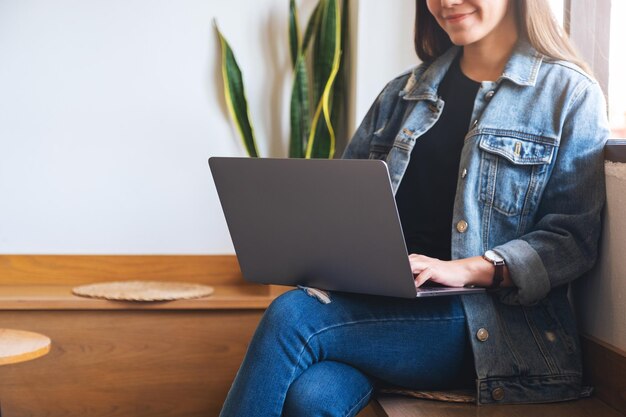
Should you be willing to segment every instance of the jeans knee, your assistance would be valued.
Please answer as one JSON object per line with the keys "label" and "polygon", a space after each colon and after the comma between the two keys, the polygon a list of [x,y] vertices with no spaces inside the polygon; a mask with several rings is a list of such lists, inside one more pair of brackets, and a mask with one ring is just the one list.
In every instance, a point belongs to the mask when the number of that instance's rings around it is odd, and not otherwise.
{"label": "jeans knee", "polygon": [[334,416],[333,411],[334,404],[330,404],[323,399],[322,393],[313,386],[308,386],[305,384],[298,384],[296,380],[290,387],[285,400],[282,417],[309,417]]}
{"label": "jeans knee", "polygon": [[294,333],[298,333],[304,319],[302,303],[303,299],[306,295],[301,290],[292,290],[281,295],[274,300],[267,308],[257,329],[257,333],[265,336],[272,335],[271,339],[276,341],[276,337],[282,338]]}
{"label": "jeans knee", "polygon": [[283,322],[287,319],[291,319],[298,318],[302,313],[302,309],[303,307],[302,302],[305,296],[301,290],[291,290],[281,295],[272,301],[272,302],[268,307],[264,315],[267,320]]}
{"label": "jeans knee", "polygon": [[282,417],[344,417],[355,416],[369,401],[372,390],[372,384],[366,376],[354,368],[338,362],[322,361],[311,366],[298,377],[290,386],[285,400]]}
{"label": "jeans knee", "polygon": [[325,306],[309,296],[303,291],[299,289],[295,289],[287,292],[281,295],[274,300],[266,310],[263,320],[270,323],[275,327],[293,326],[297,327],[304,323],[313,324],[312,319],[315,319],[320,313],[319,309]]}
{"label": "jeans knee", "polygon": [[285,401],[283,412],[283,417],[307,417],[336,416],[336,411],[337,403],[328,399],[328,393],[325,389],[331,381],[325,380],[321,381],[315,380],[305,376],[304,378],[300,378],[293,382],[288,391]]}

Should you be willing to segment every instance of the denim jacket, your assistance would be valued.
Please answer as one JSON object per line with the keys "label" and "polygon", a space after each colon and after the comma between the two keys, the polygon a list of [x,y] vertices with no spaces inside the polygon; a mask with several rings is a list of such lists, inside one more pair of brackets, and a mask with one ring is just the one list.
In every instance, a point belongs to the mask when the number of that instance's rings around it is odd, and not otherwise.
{"label": "denim jacket", "polygon": [[[477,404],[498,403],[546,402],[573,399],[587,394],[583,386],[580,349],[575,321],[567,298],[567,284],[591,268],[596,259],[602,208],[605,200],[603,148],[609,132],[603,95],[597,83],[575,65],[549,58],[537,52],[525,41],[520,40],[497,82],[482,82],[475,100],[472,117],[461,155],[453,214],[451,251],[453,259],[479,256],[491,248],[505,259],[514,287],[481,294],[462,296],[476,367]],[[347,147],[343,158],[380,159],[387,162],[394,191],[398,188],[416,141],[438,120],[445,104],[437,94],[438,86],[459,50],[454,46],[434,62],[421,65],[391,81],[380,94]]]}

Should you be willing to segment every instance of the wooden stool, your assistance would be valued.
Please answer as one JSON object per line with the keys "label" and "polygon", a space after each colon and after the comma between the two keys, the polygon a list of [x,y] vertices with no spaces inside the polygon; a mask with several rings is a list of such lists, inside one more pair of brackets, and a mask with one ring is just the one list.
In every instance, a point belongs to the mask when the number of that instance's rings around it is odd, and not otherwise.
{"label": "wooden stool", "polygon": [[[0,329],[0,365],[12,364],[31,360],[43,356],[49,352],[51,343],[48,337],[36,333],[18,330]],[[0,409],[0,417],[1,417],[1,407]]]}

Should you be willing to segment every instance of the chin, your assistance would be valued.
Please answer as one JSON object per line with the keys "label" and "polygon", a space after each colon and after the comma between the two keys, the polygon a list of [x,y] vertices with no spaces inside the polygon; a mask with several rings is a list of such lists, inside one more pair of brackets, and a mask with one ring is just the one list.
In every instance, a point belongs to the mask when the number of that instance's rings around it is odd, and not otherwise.
{"label": "chin", "polygon": [[457,46],[464,46],[477,42],[480,38],[476,36],[472,36],[467,34],[452,34],[451,36],[450,34],[450,39],[453,44]]}
{"label": "chin", "polygon": [[450,39],[453,45],[460,46],[465,46],[473,42],[471,42],[464,38],[457,38],[451,37]]}

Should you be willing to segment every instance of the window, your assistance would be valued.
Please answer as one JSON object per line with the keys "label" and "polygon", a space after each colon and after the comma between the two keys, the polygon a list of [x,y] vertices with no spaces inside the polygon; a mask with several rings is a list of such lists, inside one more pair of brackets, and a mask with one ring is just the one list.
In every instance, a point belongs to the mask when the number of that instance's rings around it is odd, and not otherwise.
{"label": "window", "polygon": [[551,7],[554,15],[561,27],[564,27],[564,0],[549,0],[550,7]]}
{"label": "window", "polygon": [[626,37],[626,27],[623,22],[626,17],[626,3],[622,0],[548,0],[557,7],[562,7],[565,11],[565,27],[569,29],[570,38],[581,53],[583,58],[590,64],[594,74],[607,97],[612,139],[626,138],[626,83],[622,77],[626,70],[626,50],[618,43]]}
{"label": "window", "polygon": [[626,37],[626,27],[624,24],[626,17],[626,2],[622,0],[615,0],[611,2],[610,25],[609,64],[608,96],[609,116],[612,132],[612,138],[626,138],[626,80],[624,76],[626,73],[626,49],[620,44]]}

